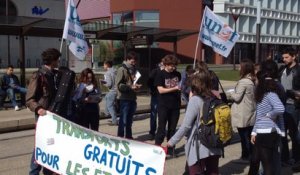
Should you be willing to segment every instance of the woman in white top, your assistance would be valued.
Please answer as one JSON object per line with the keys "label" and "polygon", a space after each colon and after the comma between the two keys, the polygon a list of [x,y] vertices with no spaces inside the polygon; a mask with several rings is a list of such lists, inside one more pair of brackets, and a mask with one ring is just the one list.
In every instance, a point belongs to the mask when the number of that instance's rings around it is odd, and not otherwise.
{"label": "woman in white top", "polygon": [[[278,159],[280,152],[280,137],[285,135],[283,118],[284,106],[279,97],[279,89],[276,81],[267,74],[269,73],[258,72],[257,76],[258,80],[258,84],[255,93],[255,100],[257,104],[257,108],[256,119],[251,135],[251,141],[254,145],[254,149],[251,160],[251,165],[258,165],[258,162],[261,160],[264,171],[264,175],[273,175],[277,173],[275,167],[278,166],[274,159]],[[249,175],[257,175],[258,166],[250,166]]]}

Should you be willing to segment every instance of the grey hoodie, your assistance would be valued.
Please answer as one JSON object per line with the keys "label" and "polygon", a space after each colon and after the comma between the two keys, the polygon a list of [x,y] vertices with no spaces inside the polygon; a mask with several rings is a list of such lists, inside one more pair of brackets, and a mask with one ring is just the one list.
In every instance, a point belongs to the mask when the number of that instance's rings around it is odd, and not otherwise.
{"label": "grey hoodie", "polygon": [[115,91],[116,89],[115,80],[117,72],[117,70],[115,68],[111,67],[112,68],[108,68],[108,69],[104,75],[104,79],[106,82],[106,84],[103,84],[111,91]]}

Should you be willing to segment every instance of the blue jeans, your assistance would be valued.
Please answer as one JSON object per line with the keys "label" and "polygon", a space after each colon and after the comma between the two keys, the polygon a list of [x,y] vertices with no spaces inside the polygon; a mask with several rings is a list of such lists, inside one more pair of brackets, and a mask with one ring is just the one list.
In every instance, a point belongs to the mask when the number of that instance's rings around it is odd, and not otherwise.
{"label": "blue jeans", "polygon": [[118,131],[117,135],[120,137],[124,137],[124,126],[125,128],[125,138],[133,139],[132,138],[132,128],[133,116],[136,110],[136,107],[137,105],[135,100],[120,100],[120,118],[118,127]]}
{"label": "blue jeans", "polygon": [[33,150],[33,151],[30,164],[30,168],[29,175],[39,175],[40,170],[41,172],[42,166],[36,163],[35,160],[35,150]]}
{"label": "blue jeans", "polygon": [[[40,172],[42,168],[42,166],[36,163],[35,160],[35,150],[34,148],[31,159],[30,168],[29,175],[39,175]],[[53,172],[45,168],[43,168],[43,174],[46,175],[52,175],[53,173]]]}
{"label": "blue jeans", "polygon": [[155,134],[157,127],[157,113],[158,101],[158,97],[156,96],[151,96],[151,100],[150,105],[151,108],[150,111],[151,109],[150,114],[150,129],[149,134],[154,135],[155,135]]}
{"label": "blue jeans", "polygon": [[17,106],[16,97],[15,99],[15,94],[16,92],[25,93],[27,92],[27,89],[19,86],[15,87],[17,88],[8,88],[6,91],[8,96],[11,100],[12,104],[14,107]]}
{"label": "blue jeans", "polygon": [[117,93],[116,91],[109,91],[106,95],[105,97],[106,105],[105,111],[111,115],[112,119],[112,123],[116,123],[117,121],[117,115],[116,111],[115,104]]}

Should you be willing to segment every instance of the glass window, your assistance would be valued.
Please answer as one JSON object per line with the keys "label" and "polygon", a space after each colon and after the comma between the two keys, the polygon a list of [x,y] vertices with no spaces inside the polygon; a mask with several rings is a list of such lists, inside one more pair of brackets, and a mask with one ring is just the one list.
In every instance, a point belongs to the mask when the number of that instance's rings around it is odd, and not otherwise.
{"label": "glass window", "polygon": [[122,13],[113,13],[112,16],[112,23],[115,24],[121,24]]}
{"label": "glass window", "polygon": [[135,22],[137,26],[152,27],[159,27],[159,11],[135,11]]}
{"label": "glass window", "polygon": [[122,16],[121,21],[122,21],[124,25],[133,25],[133,12],[132,11],[130,12],[124,12]]}

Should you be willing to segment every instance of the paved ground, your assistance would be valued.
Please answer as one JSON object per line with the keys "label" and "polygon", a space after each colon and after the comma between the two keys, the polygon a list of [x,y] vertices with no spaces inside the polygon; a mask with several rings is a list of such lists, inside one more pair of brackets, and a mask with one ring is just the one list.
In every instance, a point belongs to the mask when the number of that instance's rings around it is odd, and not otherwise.
{"label": "paved ground", "polygon": [[[240,161],[239,159],[241,150],[240,147],[239,138],[236,133],[233,140],[233,143],[225,148],[225,158],[220,158],[220,173],[225,175],[234,174],[247,174],[249,166],[248,167],[249,162]],[[28,110],[24,108],[20,111],[15,111],[11,109],[5,110],[0,111],[0,132],[5,132],[14,130],[19,129],[33,128],[34,124],[34,120],[33,113]],[[149,140],[148,130],[149,131],[149,114],[141,114],[136,116],[133,125],[133,136],[136,140],[143,141],[150,143],[154,143],[155,141]],[[165,174],[170,175],[179,175],[183,172],[185,164],[185,157],[183,151],[183,147],[185,142],[184,138],[177,146],[178,157],[171,159],[167,159],[165,166]],[[108,125],[108,119],[101,119],[100,124],[99,131],[111,134],[116,135],[117,127]],[[149,108],[150,99],[149,96],[144,95],[142,96],[138,96],[138,111],[150,109]],[[228,89],[233,87],[235,83],[222,81],[222,83],[225,89]],[[4,164],[0,163],[0,174],[2,174],[1,169],[5,170],[9,169],[10,164]],[[282,174],[287,175],[292,174],[290,168],[283,168]],[[184,110],[182,110],[180,119],[179,126],[184,116]],[[105,101],[100,103],[101,112],[104,108]],[[33,131],[30,139],[29,144],[33,143]],[[5,150],[4,150],[0,146],[1,154],[6,154]],[[7,133],[5,134],[0,134],[0,141],[2,137],[6,137]],[[26,160],[30,159],[27,155]],[[26,168],[22,171],[28,171]],[[23,166],[28,168],[28,165]],[[8,146],[7,150],[9,150],[9,144]],[[33,148],[33,145],[29,146]]]}

